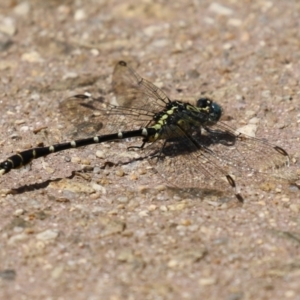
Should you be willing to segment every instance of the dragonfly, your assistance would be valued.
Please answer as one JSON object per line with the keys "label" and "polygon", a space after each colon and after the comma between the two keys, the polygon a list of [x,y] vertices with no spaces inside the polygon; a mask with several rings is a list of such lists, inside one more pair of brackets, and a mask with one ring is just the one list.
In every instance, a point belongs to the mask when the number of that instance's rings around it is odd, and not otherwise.
{"label": "dragonfly", "polygon": [[[150,164],[165,180],[173,185],[186,188],[205,188],[231,190],[239,202],[243,202],[244,198],[237,186],[236,178],[266,178],[279,176],[281,169],[289,165],[289,154],[281,147],[270,143],[263,139],[248,136],[236,130],[220,120],[223,114],[223,107],[208,97],[202,97],[193,104],[177,100],[171,100],[166,93],[149,81],[143,78],[124,61],[119,61],[113,70],[112,88],[116,96],[117,104],[108,104],[97,111],[101,119],[97,124],[101,134],[47,146],[31,148],[12,155],[0,163],[0,175],[29,164],[32,160],[47,156],[53,153],[94,144],[131,139],[140,141],[134,146],[128,147],[129,150],[136,149],[140,152],[142,157],[148,160]],[[71,103],[75,101],[88,101],[92,102],[96,100],[90,93],[76,95],[66,99],[64,103]],[[81,120],[81,116],[79,112],[76,119]]]}

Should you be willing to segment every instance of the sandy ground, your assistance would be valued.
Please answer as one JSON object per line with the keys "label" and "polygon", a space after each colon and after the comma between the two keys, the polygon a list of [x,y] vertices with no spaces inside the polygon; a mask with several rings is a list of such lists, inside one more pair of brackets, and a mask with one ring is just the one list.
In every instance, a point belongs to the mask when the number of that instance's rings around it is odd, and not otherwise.
{"label": "sandy ground", "polygon": [[[250,184],[243,206],[234,200],[227,202],[220,196],[207,193],[193,193],[167,188],[159,175],[150,172],[145,161],[137,161],[123,166],[110,164],[104,171],[101,167],[108,161],[118,162],[122,156],[131,158],[135,153],[126,154],[127,142],[93,146],[56,154],[33,162],[29,167],[12,171],[0,178],[0,299],[219,299],[233,300],[246,299],[300,299],[300,192],[297,187],[283,184]],[[97,94],[107,101],[112,100],[111,77],[114,64],[121,59],[129,60],[140,74],[152,81],[175,99],[197,99],[202,94],[208,94],[224,107],[225,115],[237,128],[246,125],[256,116],[259,121],[257,135],[284,147],[290,154],[292,167],[299,170],[300,76],[300,4],[298,0],[214,1],[138,1],[56,1],[29,1],[3,0],[0,5],[0,95],[1,111],[0,128],[1,162],[17,151],[40,145],[46,145],[67,140],[74,125],[61,110],[61,104],[68,96],[87,91]],[[73,173],[85,168],[86,172]]]}

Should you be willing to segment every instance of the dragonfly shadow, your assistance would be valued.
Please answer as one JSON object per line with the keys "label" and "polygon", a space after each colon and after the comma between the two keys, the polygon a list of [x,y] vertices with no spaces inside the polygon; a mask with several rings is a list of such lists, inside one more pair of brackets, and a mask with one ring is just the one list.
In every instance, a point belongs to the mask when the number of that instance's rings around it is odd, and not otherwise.
{"label": "dragonfly shadow", "polygon": [[213,146],[221,145],[226,147],[230,147],[234,146],[237,140],[237,136],[230,132],[217,130],[210,130],[205,132],[205,134],[194,133],[188,136],[182,136],[174,138],[167,139],[164,144],[162,149],[157,150],[157,152],[151,156],[153,157],[155,156],[160,158],[165,157],[172,157],[182,155],[187,155],[200,150],[210,154],[214,153]]}

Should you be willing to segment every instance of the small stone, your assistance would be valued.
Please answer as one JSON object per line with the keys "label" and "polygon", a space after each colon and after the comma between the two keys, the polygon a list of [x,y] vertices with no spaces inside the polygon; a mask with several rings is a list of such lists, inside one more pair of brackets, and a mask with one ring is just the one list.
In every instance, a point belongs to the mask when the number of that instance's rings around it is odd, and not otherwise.
{"label": "small stone", "polygon": [[137,180],[138,178],[138,177],[133,171],[130,175],[130,179],[133,180]]}
{"label": "small stone", "polygon": [[236,27],[240,27],[242,23],[243,22],[239,19],[231,18],[233,19],[229,19],[228,21],[228,25],[229,25]]}
{"label": "small stone", "polygon": [[233,10],[227,7],[215,2],[214,2],[209,6],[208,10],[219,15],[222,15],[227,16],[233,14]]}
{"label": "small stone", "polygon": [[92,162],[88,159],[82,159],[81,163],[84,165],[90,165],[91,163]]}
{"label": "small stone", "polygon": [[35,101],[39,101],[40,99],[41,98],[39,93],[35,92],[30,95],[30,99]]}
{"label": "small stone", "polygon": [[22,241],[28,238],[28,235],[24,233],[20,233],[20,234],[13,235],[8,241],[8,244],[15,244],[17,242]]}
{"label": "small stone", "polygon": [[226,50],[231,50],[233,48],[233,44],[231,43],[226,43],[223,45],[223,49]]}
{"label": "small stone", "polygon": [[269,98],[271,95],[271,91],[269,90],[265,90],[261,92],[261,96],[265,98]]}
{"label": "small stone", "polygon": [[290,209],[294,212],[298,214],[300,209],[299,210],[299,205],[295,204],[291,204],[290,207]]}
{"label": "small stone", "polygon": [[104,159],[105,157],[105,152],[100,150],[97,150],[95,154],[97,158],[99,158]]}
{"label": "small stone", "polygon": [[180,222],[180,224],[184,226],[188,226],[191,225],[191,221],[187,219],[182,219]]}
{"label": "small stone", "polygon": [[180,211],[186,208],[186,203],[182,202],[183,203],[174,204],[176,205],[169,205],[168,208],[169,210],[174,211]]}
{"label": "small stone", "polygon": [[199,225],[195,224],[188,227],[188,229],[189,231],[194,232],[198,231],[199,227]]}
{"label": "small stone", "polygon": [[139,217],[145,217],[149,216],[149,211],[144,210],[142,211],[141,211],[138,213]]}
{"label": "small stone", "polygon": [[178,260],[173,259],[169,261],[167,265],[169,266],[167,267],[173,268],[178,266],[179,264]]}
{"label": "small stone", "polygon": [[117,201],[120,203],[128,203],[129,201],[128,197],[124,196],[121,196],[117,198]]}
{"label": "small stone", "polygon": [[61,5],[59,6],[58,6],[57,10],[59,14],[67,16],[67,14],[68,16],[71,10],[69,6],[65,5]]}
{"label": "small stone", "polygon": [[203,286],[205,286],[212,285],[216,283],[216,279],[212,277],[207,277],[209,278],[203,278],[199,279],[199,284]]}
{"label": "small stone", "polygon": [[97,49],[91,49],[90,52],[93,56],[98,56],[100,53],[101,52]]}
{"label": "small stone", "polygon": [[123,169],[119,169],[115,172],[116,176],[123,177],[125,174]]}
{"label": "small stone", "polygon": [[100,193],[104,194],[106,193],[106,189],[101,185],[96,183],[92,183],[91,186],[96,192],[102,192]]}
{"label": "small stone", "polygon": [[160,211],[165,212],[169,211],[168,210],[168,207],[164,205],[162,205],[159,207]]}
{"label": "small stone", "polygon": [[154,25],[150,25],[150,26],[144,28],[143,31],[143,32],[146,36],[151,37],[156,33],[161,31],[162,30],[161,26]]}
{"label": "small stone", "polygon": [[238,129],[237,131],[251,137],[255,137],[256,136],[257,126],[258,125],[252,124],[248,124],[239,128]]}
{"label": "small stone", "polygon": [[284,293],[284,294],[286,298],[290,298],[295,297],[296,294],[295,293],[293,290],[289,290]]}
{"label": "small stone", "polygon": [[[152,46],[157,48],[161,48],[169,46],[170,41],[167,39],[162,38],[160,39],[155,39],[152,44]],[[156,82],[155,84],[157,85]]]}
{"label": "small stone", "polygon": [[[26,120],[22,119],[18,119],[20,120],[16,120],[15,123],[16,125],[20,125],[26,123]],[[28,131],[28,129],[25,130]]]}
{"label": "small stone", "polygon": [[24,16],[28,15],[28,14],[30,10],[30,4],[27,2],[21,2],[21,3],[15,6],[13,10],[15,14],[16,14],[20,16]]}
{"label": "small stone", "polygon": [[84,10],[83,9],[80,9],[76,10],[76,11],[74,15],[74,20],[76,21],[80,21],[86,19],[86,14]]}
{"label": "small stone", "polygon": [[6,17],[2,19],[0,25],[0,32],[7,34],[9,36],[14,36],[17,30],[16,28],[14,19],[7,17]]}
{"label": "small stone", "polygon": [[103,237],[112,235],[122,233],[126,228],[126,223],[119,221],[111,221],[106,225],[101,234]]}
{"label": "small stone", "polygon": [[76,163],[77,164],[81,163],[81,158],[77,157],[72,157],[71,160],[72,163]]}
{"label": "small stone", "polygon": [[38,62],[42,62],[44,61],[43,59],[38,52],[34,51],[30,51],[32,52],[23,53],[22,57],[21,55],[21,60],[24,61],[32,63]]}
{"label": "small stone", "polygon": [[156,210],[157,208],[157,206],[152,204],[152,205],[149,206],[148,209],[150,212]]}
{"label": "small stone", "polygon": [[58,232],[54,230],[49,229],[47,230],[46,230],[36,235],[36,238],[39,240],[45,241],[48,240],[52,240],[58,237]]}
{"label": "small stone", "polygon": [[63,80],[76,79],[79,77],[78,73],[74,72],[69,72],[65,74],[62,78]]}
{"label": "small stone", "polygon": [[57,266],[57,268],[56,266],[52,272],[51,271],[51,276],[53,279],[57,279],[60,278],[64,270],[64,267],[62,266]]}
{"label": "small stone", "polygon": [[134,258],[134,256],[131,249],[126,249],[124,250],[123,250],[118,254],[117,259],[118,261],[123,262],[129,262],[133,260]]}
{"label": "small stone", "polygon": [[23,209],[18,209],[14,212],[14,216],[19,216],[23,214],[24,214],[25,210]]}
{"label": "small stone", "polygon": [[166,186],[164,185],[158,185],[154,188],[158,191],[162,191],[166,190]]}
{"label": "small stone", "polygon": [[141,175],[143,175],[147,173],[146,169],[144,168],[140,169],[138,169],[138,173]]}

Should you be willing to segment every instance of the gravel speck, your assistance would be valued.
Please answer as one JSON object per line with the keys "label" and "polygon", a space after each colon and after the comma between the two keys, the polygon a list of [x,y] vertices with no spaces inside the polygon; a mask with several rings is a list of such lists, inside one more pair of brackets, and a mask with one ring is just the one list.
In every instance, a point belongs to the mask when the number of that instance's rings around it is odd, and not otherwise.
{"label": "gravel speck", "polygon": [[50,240],[56,239],[58,236],[58,231],[53,230],[49,229],[44,231],[36,235],[36,238],[39,240],[45,241]]}

